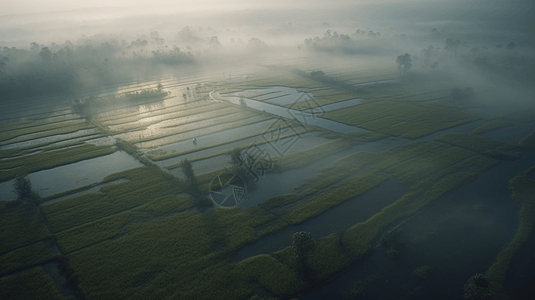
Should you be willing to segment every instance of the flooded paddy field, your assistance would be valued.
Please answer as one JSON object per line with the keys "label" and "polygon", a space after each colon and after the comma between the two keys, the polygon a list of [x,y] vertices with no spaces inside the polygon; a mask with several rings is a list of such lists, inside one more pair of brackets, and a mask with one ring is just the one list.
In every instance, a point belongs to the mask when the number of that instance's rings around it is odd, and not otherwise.
{"label": "flooded paddy field", "polygon": [[122,151],[118,151],[111,154],[55,168],[32,173],[28,175],[32,183],[32,187],[38,192],[40,196],[45,197],[81,187],[97,182],[102,181],[106,175],[124,170],[142,166],[142,164],[126,153]]}
{"label": "flooded paddy field", "polygon": [[[372,86],[396,84],[392,69],[363,66],[361,71],[353,71],[359,64],[329,68],[296,60],[290,65],[308,72],[321,69],[329,76],[356,88],[362,86],[363,92],[299,76],[284,70],[262,66],[234,70],[232,77],[206,73],[165,77],[89,91],[81,98],[93,96],[99,101],[121,100],[83,114],[76,113],[69,102],[55,106],[51,104],[29,110],[12,107],[13,119],[6,113],[0,133],[0,185],[1,245],[0,250],[1,284],[6,285],[30,275],[46,290],[89,299],[170,298],[216,298],[221,293],[235,299],[276,298],[322,299],[329,296],[335,298],[392,299],[395,292],[409,299],[428,299],[438,292],[451,298],[461,298],[465,282],[475,273],[486,273],[496,294],[521,284],[503,276],[522,268],[515,251],[526,258],[524,245],[532,245],[533,236],[523,231],[529,215],[535,160],[529,135],[533,132],[533,121],[485,119],[448,98],[440,88],[410,93],[396,86],[379,94]],[[311,249],[302,257],[291,243],[295,233],[304,231],[312,234]],[[138,102],[119,96],[156,89],[159,82],[165,94]],[[228,192],[237,205],[220,207],[211,194]],[[292,106],[306,91],[316,102],[312,106],[297,108]],[[21,194],[13,191],[26,175],[34,194]],[[68,276],[77,278],[69,293],[61,279]],[[68,265],[69,275],[53,276],[61,264]],[[500,254],[511,241],[518,247]],[[319,109],[322,114],[311,114],[310,109]]]}

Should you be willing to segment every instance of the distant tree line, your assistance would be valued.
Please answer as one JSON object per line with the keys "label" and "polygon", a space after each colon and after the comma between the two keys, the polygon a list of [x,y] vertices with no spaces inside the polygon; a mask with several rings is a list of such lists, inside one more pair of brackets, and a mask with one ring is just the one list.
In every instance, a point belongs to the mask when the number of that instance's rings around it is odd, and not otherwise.
{"label": "distant tree line", "polygon": [[[397,57],[396,62],[401,74],[406,74],[412,70],[419,71],[436,71],[443,68],[446,69],[452,66],[459,66],[484,71],[487,77],[495,76],[499,80],[504,78],[528,83],[535,79],[535,60],[533,56],[523,55],[515,50],[519,46],[514,42],[510,42],[506,44],[498,44],[494,46],[481,45],[477,46],[453,37],[449,37],[444,40],[442,47],[430,45],[422,49],[418,52],[406,53]],[[466,98],[469,92],[464,91],[464,95],[458,91],[454,91],[456,98]]]}
{"label": "distant tree line", "polygon": [[184,52],[176,46],[169,47],[161,44],[165,41],[159,37],[155,31],[148,40],[140,38],[130,42],[113,37],[96,36],[92,37],[83,37],[76,44],[68,41],[62,44],[51,43],[47,45],[32,42],[27,49],[20,49],[6,46],[0,47],[0,100],[7,100],[34,96],[61,95],[76,95],[80,90],[132,79],[136,77],[157,72],[159,65],[194,64],[196,60],[192,54]]}
{"label": "distant tree line", "polygon": [[378,38],[382,35],[378,32],[368,31],[369,32],[359,29],[356,32],[350,35],[343,34],[339,34],[335,31],[327,30],[321,38],[317,36],[313,38],[308,38],[304,40],[304,44],[298,46],[299,50],[304,50],[335,53],[354,54],[360,53],[362,50],[361,48],[362,44],[358,42],[364,37],[369,38]]}
{"label": "distant tree line", "polygon": [[144,103],[151,100],[160,99],[170,94],[170,92],[164,91],[162,83],[159,83],[156,89],[144,89],[144,90],[127,93],[117,95],[113,94],[101,97],[91,96],[85,99],[76,99],[71,102],[72,111],[84,117],[89,117],[97,110],[105,107],[109,109],[115,105],[121,105],[125,102],[136,103]]}
{"label": "distant tree line", "polygon": [[350,84],[330,77],[326,75],[322,70],[315,70],[308,73],[298,68],[295,68],[290,70],[293,74],[304,77],[309,78],[327,85],[344,89],[350,92],[358,93],[362,91],[361,89]]}

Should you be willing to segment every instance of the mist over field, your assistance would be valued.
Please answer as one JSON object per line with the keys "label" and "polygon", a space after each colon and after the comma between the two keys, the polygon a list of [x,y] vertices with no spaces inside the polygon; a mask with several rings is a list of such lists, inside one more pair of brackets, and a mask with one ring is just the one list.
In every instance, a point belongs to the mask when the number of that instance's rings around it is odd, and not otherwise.
{"label": "mist over field", "polygon": [[433,70],[472,84],[490,85],[494,88],[509,87],[507,91],[515,94],[515,99],[534,96],[529,90],[534,80],[533,35],[534,22],[531,14],[533,10],[531,1],[414,1],[336,1],[329,4],[305,1],[273,1],[268,4],[258,1],[244,3],[233,1],[220,4],[204,1],[194,4],[169,1],[162,1],[152,4],[142,1],[94,2],[90,8],[81,3],[19,1],[8,5],[3,11],[0,30],[2,93],[3,97],[17,97],[40,93],[75,93],[79,90],[109,83],[174,71],[185,66],[208,68],[226,64],[253,64],[281,58],[321,55],[323,60],[352,61],[374,57],[395,64],[395,57],[408,52],[414,60],[410,71],[419,74]]}
{"label": "mist over field", "polygon": [[96,0],[90,1],[22,0],[3,3],[0,12],[0,299],[334,299],[533,299],[535,274],[535,15],[533,0],[294,0],[250,1]]}

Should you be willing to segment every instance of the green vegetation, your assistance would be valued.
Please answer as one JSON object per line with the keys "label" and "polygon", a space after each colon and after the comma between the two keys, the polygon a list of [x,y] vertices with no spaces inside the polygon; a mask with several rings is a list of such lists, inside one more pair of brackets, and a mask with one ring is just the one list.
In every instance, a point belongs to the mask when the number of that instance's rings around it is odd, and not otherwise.
{"label": "green vegetation", "polygon": [[[334,276],[372,251],[382,236],[447,193],[496,163],[498,159],[516,159],[515,155],[508,152],[512,146],[472,134],[454,134],[442,136],[433,141],[417,141],[379,153],[357,152],[338,159],[289,194],[276,196],[248,209],[203,209],[207,187],[215,176],[223,172],[235,172],[244,147],[229,149],[228,142],[196,148],[190,151],[167,153],[160,150],[151,151],[145,156],[130,143],[141,141],[144,147],[158,146],[224,130],[267,120],[272,117],[225,105],[193,101],[191,107],[180,104],[145,111],[136,109],[137,104],[118,103],[134,112],[118,111],[105,116],[95,116],[94,123],[103,134],[119,133],[117,147],[125,150],[148,166],[109,174],[102,182],[62,193],[66,198],[40,204],[46,223],[33,206],[0,205],[0,263],[2,276],[57,259],[58,255],[48,249],[45,240],[53,237],[66,256],[58,260],[67,282],[78,285],[86,299],[146,299],[150,298],[205,299],[254,299],[272,296],[287,299]],[[419,94],[406,93],[403,88],[395,87],[388,97],[391,101],[376,101],[328,113],[329,118],[372,130],[345,134],[322,132],[322,136],[335,140],[310,149],[286,154],[276,162],[275,171],[281,172],[306,166],[329,155],[340,155],[358,143],[377,140],[391,135],[414,138],[474,120],[473,116],[447,107],[420,102],[445,97],[443,90],[423,91]],[[290,246],[273,253],[253,256],[236,263],[229,260],[233,253],[267,235],[273,234],[291,225],[302,223],[370,190],[390,178],[410,186],[410,191],[365,221],[315,241],[311,236],[302,232],[294,235]],[[45,152],[3,160],[0,180],[13,178],[21,172],[31,172],[113,152],[114,148],[82,144],[78,142],[46,145]],[[351,94],[333,89],[318,90],[322,85],[309,79],[290,75],[276,76],[271,71],[245,82],[230,83],[229,92],[267,86],[291,86],[314,93],[320,105],[352,98]],[[50,279],[41,268],[0,279],[0,299],[5,285],[9,293],[19,292],[20,282],[31,281],[31,286],[19,293],[29,299],[38,298],[34,294],[61,299]],[[149,159],[160,160],[214,147],[218,149],[168,167],[182,167],[187,179],[179,183],[161,170]],[[191,161],[229,153],[233,168],[194,175]],[[41,127],[23,123],[2,132],[7,136],[27,130],[39,136]],[[508,264],[505,253],[488,273],[490,282],[500,282],[500,268]],[[512,182],[516,191],[525,191],[524,186],[529,186],[530,195],[517,192],[521,199],[533,198],[531,183],[526,178]],[[329,74],[335,83],[354,78],[346,74]],[[97,101],[127,102],[127,96],[111,96]],[[414,269],[413,275],[425,279],[428,268],[424,266]],[[136,136],[150,131],[149,126],[165,121],[155,134]],[[80,195],[75,193],[100,185],[100,191]],[[2,150],[2,157],[17,155],[17,150]],[[63,128],[46,123],[50,131]],[[392,257],[398,251],[390,246]],[[355,296],[362,292],[362,287],[355,290]],[[373,88],[369,88],[369,97],[373,96]],[[250,137],[238,137],[235,141],[243,140]],[[498,125],[489,125],[478,132]]]}
{"label": "green vegetation", "polygon": [[357,126],[389,135],[400,136],[412,139],[427,135],[439,130],[448,128],[474,120],[475,118],[469,114],[459,111],[431,104],[418,104],[388,101],[379,101],[375,102],[369,102],[348,108],[327,112],[325,117],[345,124]]}
{"label": "green vegetation", "polygon": [[479,136],[472,134],[467,134],[453,133],[439,136],[435,140],[476,151],[481,152],[489,150],[508,150],[516,148],[511,145],[498,141],[492,139]]}
{"label": "green vegetation", "polygon": [[305,150],[291,153],[287,154],[283,157],[278,159],[275,163],[275,170],[278,172],[283,172],[288,170],[305,166],[321,158],[334,153],[349,149],[353,144],[352,142],[347,140],[340,139],[327,143]]}
{"label": "green vegetation", "polygon": [[424,102],[436,100],[442,100],[447,99],[451,96],[451,92],[448,88],[448,90],[428,91],[420,93],[404,92],[404,94],[395,96],[394,99],[398,100],[414,102]]}
{"label": "green vegetation", "polygon": [[259,283],[274,294],[278,296],[292,295],[295,294],[307,286],[307,284],[300,278],[299,274],[287,266],[283,264],[270,255],[259,255],[244,260],[238,263],[236,267],[236,271],[241,273],[245,280],[250,282],[255,281]]}
{"label": "green vegetation", "polygon": [[[343,101],[354,99],[356,98],[356,96],[339,90],[331,89],[326,90],[312,91],[312,100],[308,100],[308,99],[305,95],[302,100],[297,106],[295,103],[290,103],[282,106],[286,107],[299,110],[304,110],[311,109],[322,106]],[[318,112],[320,111],[314,110]]]}
{"label": "green vegetation", "polygon": [[469,278],[468,282],[465,284],[464,289],[463,299],[472,300],[489,300],[494,299],[495,295],[489,288],[489,283],[486,277],[482,274],[476,274]]}
{"label": "green vegetation", "polygon": [[[181,297],[201,299],[209,299],[215,296],[213,288],[225,286],[225,293],[238,293],[240,299],[249,293],[238,292],[249,288],[234,277],[225,279],[226,275],[232,274],[232,267],[217,260],[217,252],[211,253],[213,248],[218,249],[234,243],[226,237],[228,230],[226,222],[239,227],[232,231],[242,236],[251,230],[247,230],[249,221],[242,225],[239,221],[244,221],[244,217],[239,217],[227,210],[217,209],[205,216],[192,212],[185,212],[162,218],[149,220],[136,226],[135,230],[115,239],[107,240],[69,254],[71,265],[80,279],[80,288],[89,299],[108,297],[119,299],[129,298],[136,294],[142,298],[151,294],[156,297],[177,293],[187,293]],[[110,281],[106,274],[121,273]],[[218,216],[223,216],[232,214],[220,222]],[[143,281],[139,282],[140,274],[146,274]],[[100,270],[95,268],[95,263],[101,266]],[[237,217],[238,222],[233,221],[232,217]]]}
{"label": "green vegetation", "polygon": [[535,130],[521,140],[519,143],[519,145],[525,148],[531,149],[535,149]]}
{"label": "green vegetation", "polygon": [[526,176],[533,169],[529,169],[523,174],[515,177],[509,181],[509,186],[513,198],[521,204],[518,214],[519,221],[519,225],[515,234],[511,242],[502,250],[493,264],[487,271],[486,275],[490,284],[491,290],[499,295],[505,295],[506,291],[504,285],[505,276],[511,260],[520,247],[526,242],[532,233],[535,222],[535,182]]}
{"label": "green vegetation", "polygon": [[[415,213],[430,203],[455,187],[472,178],[495,163],[495,161],[485,157],[472,155],[467,158],[463,156],[459,157],[459,161],[446,168],[413,184],[410,192],[365,222],[357,224],[341,234],[335,234],[320,240],[317,244],[317,250],[312,254],[309,264],[316,280],[322,280],[334,274],[345,267],[349,263],[359,259],[371,249],[371,244],[386,227],[397,220],[401,220]],[[360,159],[352,159],[346,158],[335,163],[333,167],[333,172],[341,165],[348,165],[353,161],[362,167],[348,166],[347,169],[360,170],[371,170],[365,172],[361,182],[357,183],[353,180],[356,186],[363,186],[367,179],[370,187],[379,184],[374,182],[369,182],[371,171],[376,170],[389,170],[390,166],[395,166],[400,159],[410,161],[410,153],[418,160],[419,152],[428,151],[429,146],[438,147],[445,147],[433,142],[419,142],[410,144],[406,147],[399,147],[382,154],[375,154],[357,153],[354,157],[364,156]],[[298,203],[300,197],[288,195],[273,198],[261,204],[261,206],[274,212],[279,211],[281,206],[294,205],[291,203]],[[320,178],[328,176],[325,170],[317,179],[310,183],[323,184],[330,180]],[[344,191],[349,188],[342,183],[336,183]],[[400,157],[386,164],[388,157]],[[302,207],[296,206],[294,211],[301,213]],[[333,198],[330,194],[324,201]],[[342,168],[339,173],[345,172]],[[379,183],[381,177],[377,177]]]}
{"label": "green vegetation", "polygon": [[472,134],[481,134],[489,131],[507,126],[511,124],[511,122],[507,120],[503,119],[498,119],[488,123],[487,123],[476,128],[472,131]]}
{"label": "green vegetation", "polygon": [[297,265],[297,269],[306,279],[309,275],[308,259],[310,255],[316,248],[316,243],[310,232],[300,231],[302,232],[297,232],[292,235],[292,248],[294,255],[294,260]]}
{"label": "green vegetation", "polygon": [[193,207],[193,201],[189,198],[182,196],[173,196],[171,197],[165,197],[154,200],[135,208],[130,211],[123,212],[62,231],[56,234],[59,245],[64,252],[68,253],[82,249],[106,240],[119,237],[132,231],[135,228],[131,226],[151,219],[159,218],[163,216],[180,213]]}
{"label": "green vegetation", "polygon": [[23,127],[13,128],[12,130],[0,132],[0,142],[7,142],[11,139],[17,138],[18,136],[17,142],[27,141],[30,140],[58,135],[63,134],[73,133],[85,129],[90,129],[94,127],[80,120],[67,120],[69,121],[64,121],[52,123],[48,123],[44,125],[27,127]]}
{"label": "green vegetation", "polygon": [[[99,192],[42,204],[42,210],[54,231],[59,245],[67,255],[70,265],[79,279],[79,287],[88,299],[112,298],[117,299],[172,296],[182,298],[209,299],[222,295],[244,300],[254,295],[252,285],[258,284],[280,298],[295,295],[308,286],[309,282],[318,282],[334,275],[372,249],[371,243],[391,224],[415,213],[448,191],[493,164],[494,160],[469,150],[432,141],[416,142],[381,153],[359,152],[338,160],[304,185],[301,193],[277,196],[246,210],[217,208],[203,214],[190,209],[196,205],[194,199],[177,195],[184,189],[165,180],[158,171],[145,167],[123,171],[107,176],[103,182],[122,181],[102,187]],[[259,255],[237,263],[229,263],[226,258],[230,253],[264,236],[278,231],[290,224],[300,223],[376,186],[391,176],[409,184],[413,190],[365,222],[357,224],[342,233],[336,233],[318,241],[315,248],[306,255],[307,274],[304,278],[299,271],[299,260],[294,257],[290,247],[270,255]],[[338,140],[301,152],[303,159],[285,167],[289,169],[303,166],[325,155],[347,149],[353,142],[347,140]],[[195,177],[201,187],[212,180],[221,170]],[[122,274],[110,278],[109,274]]]}
{"label": "green vegetation", "polygon": [[203,211],[213,206],[213,202],[202,192],[199,184],[195,176],[191,162],[187,159],[183,159],[179,164],[182,171],[186,177],[186,185],[185,189],[193,198],[198,208]]}
{"label": "green vegetation", "polygon": [[[136,118],[130,117],[123,119],[116,119],[106,122],[105,125],[109,128],[111,133],[116,134],[147,130],[151,125],[161,122],[166,121],[166,126],[160,129],[183,127],[184,131],[193,130],[190,128],[197,126],[201,123],[203,127],[208,125],[221,123],[250,116],[250,114],[241,114],[233,107],[226,107],[217,104],[212,105],[208,104],[206,106],[159,114],[151,113],[146,113]],[[207,110],[211,108],[214,110]]]}
{"label": "green vegetation", "polygon": [[140,109],[138,105],[133,106],[131,110],[125,112],[121,110],[113,111],[110,113],[102,115],[98,115],[95,119],[102,123],[103,125],[110,126],[137,122],[147,117],[154,117],[158,120],[166,120],[184,116],[192,115],[225,107],[224,104],[218,103],[208,102],[201,100],[196,100],[191,102],[166,105],[161,107],[157,106],[152,108],[148,111],[143,109]]}
{"label": "green vegetation", "polygon": [[259,75],[262,77],[253,78],[245,81],[229,84],[228,89],[224,92],[220,92],[221,95],[247,90],[254,89],[277,86],[284,86],[294,88],[301,90],[312,89],[323,87],[321,84],[310,79],[287,73],[283,73],[279,71],[278,67],[273,66],[269,66],[270,71],[263,72]]}
{"label": "green vegetation", "polygon": [[424,280],[427,278],[427,274],[430,268],[426,265],[423,265],[416,268],[412,271],[412,275],[421,279],[425,279]]}
{"label": "green vegetation", "polygon": [[293,72],[292,73],[299,76],[316,81],[325,85],[341,89],[351,93],[360,93],[361,89],[345,82],[331,77],[327,75],[321,70],[316,70],[309,73],[308,74],[304,71],[297,68],[290,71]]}
{"label": "green vegetation", "polygon": [[355,132],[347,133],[347,137],[348,136],[352,138],[355,138],[364,142],[370,142],[378,140],[385,138],[387,138],[389,135],[382,133],[371,131],[357,131]]}
{"label": "green vegetation", "polygon": [[142,167],[108,175],[103,181],[122,179],[128,180],[112,185],[108,185],[101,188],[99,193],[92,193],[74,197],[57,202],[46,203],[42,205],[42,210],[49,222],[54,232],[58,232],[66,229],[102,218],[124,210],[139,206],[159,198],[170,197],[177,194],[181,191],[180,187],[165,179],[162,174],[152,168]]}
{"label": "green vegetation", "polygon": [[114,151],[113,147],[109,146],[98,146],[91,144],[83,144],[83,145],[47,152],[43,152],[3,161],[2,164],[4,169],[0,171],[0,181],[10,180],[14,178],[19,174],[29,173],[72,163],[91,158],[113,153]]}
{"label": "green vegetation", "polygon": [[41,264],[55,259],[59,257],[59,255],[48,248],[44,242],[38,242],[34,244],[17,249],[0,256],[0,277],[23,269]]}
{"label": "green vegetation", "polygon": [[16,209],[6,212],[0,214],[0,228],[3,228],[0,232],[0,253],[4,253],[48,238],[52,236],[51,232],[48,229],[43,221],[37,213],[37,208],[32,205],[24,205],[16,208]]}
{"label": "green vegetation", "polygon": [[[228,154],[228,152],[232,150],[232,146],[229,147],[227,144],[244,140],[259,136],[260,132],[255,132],[250,134],[238,137],[234,139],[228,139],[227,141],[213,145],[209,145],[202,147],[196,147],[193,149],[185,151],[168,153],[164,151],[154,150],[147,153],[147,156],[153,160],[157,161],[192,153],[203,150],[211,149],[216,147],[219,149],[204,155],[191,158],[192,162],[205,159]],[[302,134],[311,129],[304,129],[301,127],[294,127],[289,132],[272,138],[265,137],[256,142],[255,145],[262,145],[267,143],[273,141],[294,136],[297,134]],[[173,164],[165,167],[168,169],[173,169],[180,166],[177,164]],[[237,147],[241,150],[244,150],[251,145],[247,144]],[[287,127],[280,127],[281,129]]]}
{"label": "green vegetation", "polygon": [[[125,139],[131,142],[142,142],[142,146],[145,148],[155,147],[190,139],[197,137],[219,132],[224,130],[236,128],[261,122],[269,119],[272,117],[264,116],[255,116],[251,117],[247,117],[240,120],[226,120],[230,122],[218,123],[214,123],[205,127],[197,127],[193,126],[189,129],[181,128],[182,127],[164,129],[159,132],[152,135],[137,137],[135,133],[128,134]],[[168,141],[162,138],[171,137],[174,137]],[[202,129],[205,131],[200,132],[196,131]]]}
{"label": "green vegetation", "polygon": [[28,271],[18,274],[6,277],[0,278],[0,299],[10,300],[11,299],[33,299],[60,300],[67,299],[74,300],[74,296],[68,297],[64,297],[56,287],[51,277],[47,275],[43,269],[39,267],[37,267]]}

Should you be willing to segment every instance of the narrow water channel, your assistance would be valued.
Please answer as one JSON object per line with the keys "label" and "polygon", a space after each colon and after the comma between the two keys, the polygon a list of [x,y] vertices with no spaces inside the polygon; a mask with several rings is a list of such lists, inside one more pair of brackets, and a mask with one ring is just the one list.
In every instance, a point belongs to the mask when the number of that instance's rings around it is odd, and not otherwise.
{"label": "narrow water channel", "polygon": [[409,191],[409,187],[399,183],[393,179],[389,179],[384,182],[360,195],[347,200],[323,213],[300,224],[289,226],[274,234],[264,237],[252,244],[247,245],[236,252],[233,257],[233,261],[240,261],[249,257],[261,254],[268,254],[291,245],[291,236],[298,231],[304,231],[311,232],[313,236],[316,240],[336,232],[340,232],[358,223],[366,220],[378,212],[398,199],[404,194]]}
{"label": "narrow water channel", "polygon": [[237,97],[224,97],[214,91],[210,93],[210,97],[215,101],[219,101],[224,100],[240,106],[240,99],[244,102],[247,107],[262,111],[285,118],[294,120],[306,126],[312,125],[336,132],[345,132],[366,131],[368,130],[358,127],[344,124],[334,121],[318,117],[326,111],[319,107],[312,109],[300,111],[279,106],[250,99]]}

